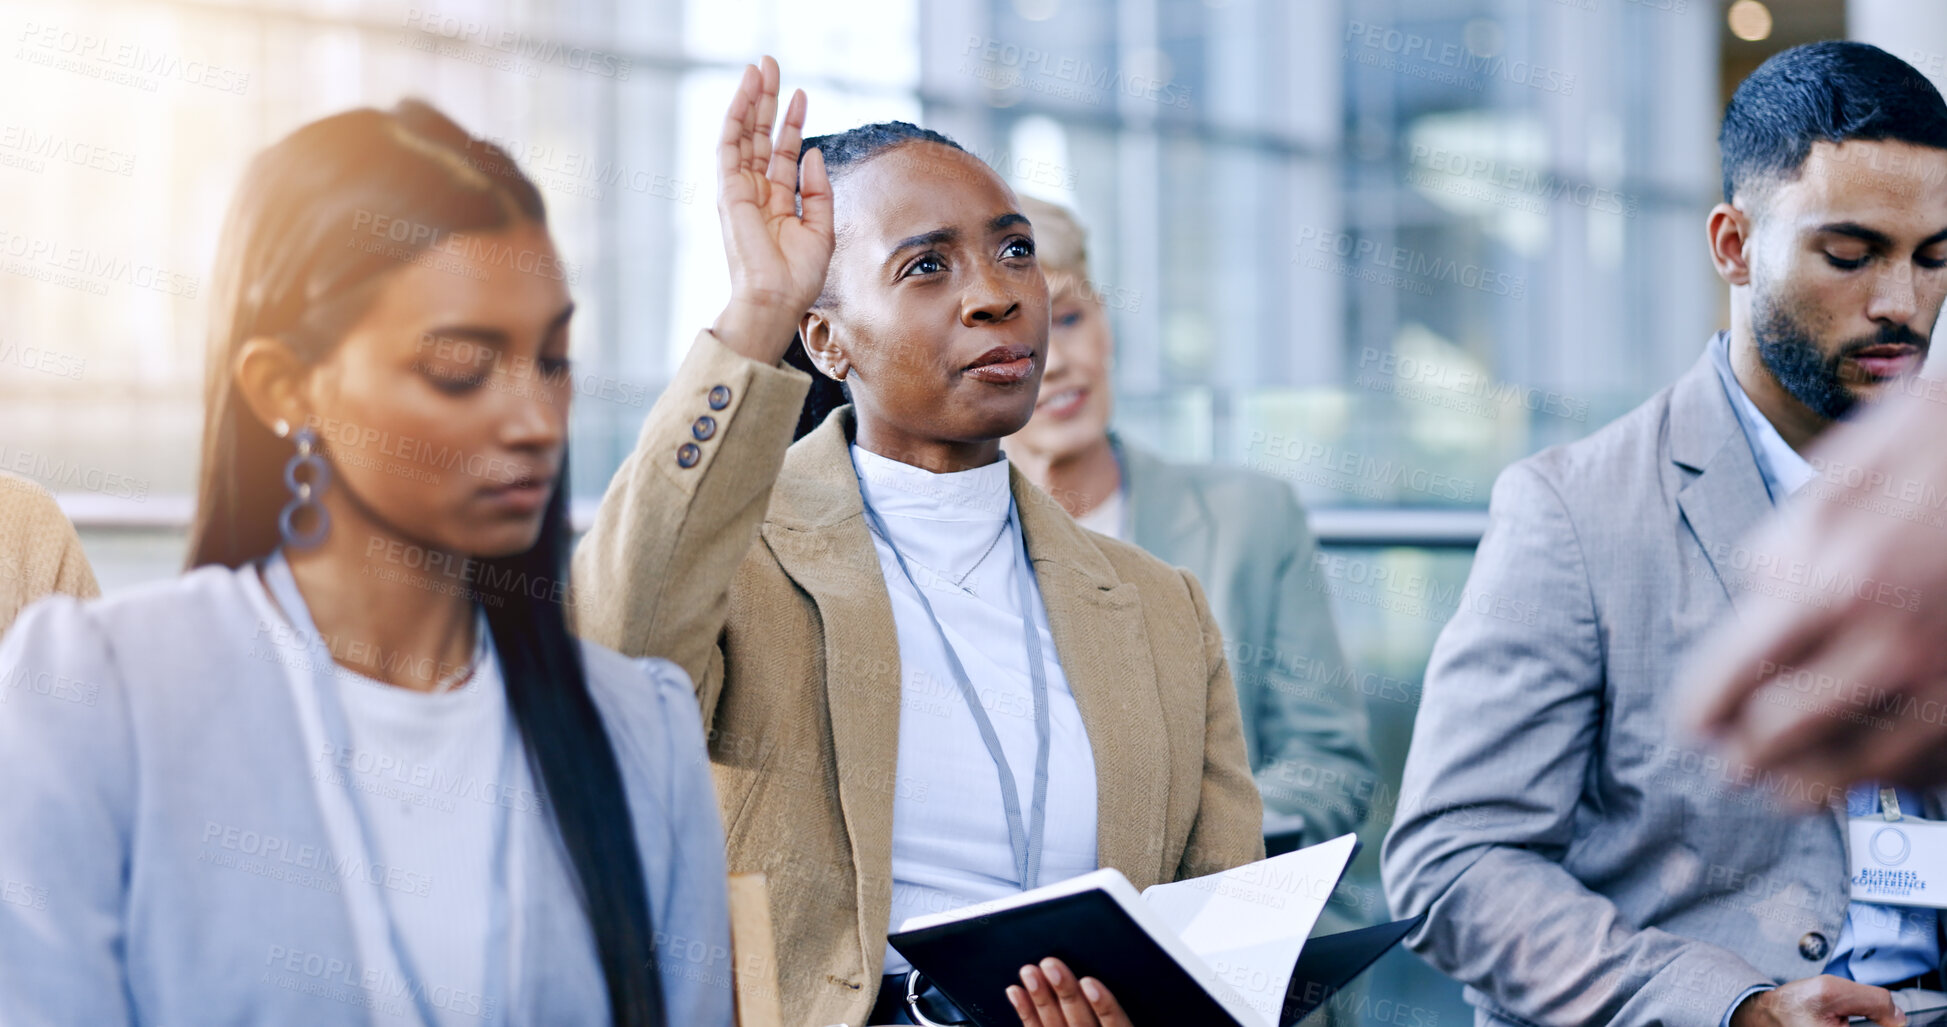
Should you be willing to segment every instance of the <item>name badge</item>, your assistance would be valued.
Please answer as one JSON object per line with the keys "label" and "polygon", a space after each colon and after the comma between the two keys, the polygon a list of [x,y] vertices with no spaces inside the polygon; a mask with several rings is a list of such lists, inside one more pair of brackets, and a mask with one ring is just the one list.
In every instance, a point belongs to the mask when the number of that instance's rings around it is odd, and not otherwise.
{"label": "name badge", "polygon": [[1851,856],[1850,896],[1852,900],[1893,905],[1947,908],[1947,822],[1923,820],[1910,816],[1891,821],[1877,815],[1849,819],[1849,840]]}

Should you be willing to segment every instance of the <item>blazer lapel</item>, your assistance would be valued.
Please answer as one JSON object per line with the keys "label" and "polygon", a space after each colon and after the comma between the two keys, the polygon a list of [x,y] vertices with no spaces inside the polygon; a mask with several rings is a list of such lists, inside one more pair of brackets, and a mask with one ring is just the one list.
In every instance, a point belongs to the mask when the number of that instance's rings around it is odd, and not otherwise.
{"label": "blazer lapel", "polygon": [[[847,828],[859,887],[858,907],[862,947],[868,924],[874,932],[886,924],[890,913],[890,864],[893,793],[883,785],[897,764],[902,675],[892,608],[865,518],[850,454],[851,409],[842,406],[788,452],[761,535],[786,574],[810,595],[818,611],[824,643],[826,699],[838,776],[840,808]],[[867,951],[867,966],[878,953]]]}
{"label": "blazer lapel", "polygon": [[[1738,563],[1750,564],[1750,557],[1736,548],[1773,509],[1767,486],[1708,349],[1674,387],[1670,403],[1669,450],[1673,463],[1695,474],[1678,493],[1677,503],[1734,610],[1741,614],[1749,604],[1748,571],[1739,573]],[[1843,843],[1848,831],[1845,792],[1841,790],[1827,801],[1828,814]]]}
{"label": "blazer lapel", "polygon": [[1166,878],[1169,868],[1162,867],[1168,772],[1163,713],[1147,648],[1138,590],[1135,585],[1121,582],[1087,533],[1015,467],[1010,476],[1030,557],[1058,656],[1087,731],[1097,777],[1097,866],[1117,868],[1139,886]]}
{"label": "blazer lapel", "polygon": [[1747,439],[1708,351],[1674,387],[1670,403],[1670,452],[1673,463],[1697,474],[1678,493],[1677,503],[1731,603],[1740,611],[1749,601],[1741,581],[1750,575],[1737,572],[1741,556],[1736,547],[1772,509],[1769,494]]}

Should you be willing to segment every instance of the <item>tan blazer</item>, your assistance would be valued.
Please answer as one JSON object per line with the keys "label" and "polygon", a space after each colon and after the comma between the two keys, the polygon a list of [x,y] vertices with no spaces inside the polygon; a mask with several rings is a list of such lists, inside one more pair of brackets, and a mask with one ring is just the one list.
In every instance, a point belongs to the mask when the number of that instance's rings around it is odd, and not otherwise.
{"label": "tan blazer", "polygon": [[[705,332],[649,416],[636,449],[617,473],[574,560],[576,622],[583,635],[631,655],[666,655],[690,672],[699,693],[733,872],[763,871],[770,882],[786,1022],[803,1027],[864,1023],[878,987],[890,907],[891,831],[902,679],[890,601],[867,528],[848,448],[853,424],[849,406],[793,447],[788,444],[809,378],[795,370],[759,365],[728,350]],[[1086,531],[1016,471],[1011,482],[1058,653],[1089,734],[1098,780],[1098,860],[1142,887],[1233,866],[1262,856],[1261,814],[1218,630],[1195,579],[1134,548]]]}
{"label": "tan blazer", "polygon": [[41,597],[57,592],[90,599],[100,594],[98,586],[74,528],[45,488],[27,479],[0,472],[0,634],[6,630],[25,607]]}

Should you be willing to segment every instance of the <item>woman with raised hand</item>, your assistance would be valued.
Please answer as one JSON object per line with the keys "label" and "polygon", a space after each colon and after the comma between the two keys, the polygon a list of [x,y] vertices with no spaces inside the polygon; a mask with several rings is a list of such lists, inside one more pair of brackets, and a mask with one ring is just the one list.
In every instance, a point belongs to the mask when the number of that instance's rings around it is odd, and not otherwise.
{"label": "woman with raised hand", "polygon": [[[791,99],[774,148],[778,71],[768,60],[741,83],[720,141],[721,215],[731,247],[732,311],[700,337],[648,419],[575,556],[577,629],[626,653],[668,655],[697,681],[734,869],[768,875],[784,1010],[792,1027],[957,1021],[956,1010],[908,969],[886,938],[907,917],[969,905],[1107,866],[1140,887],[1234,866],[1261,856],[1260,815],[1220,636],[1195,580],[1130,546],[1089,534],[1005,461],[998,442],[1029,420],[1049,341],[1048,297],[1029,224],[1000,177],[945,137],[900,123],[862,127],[800,143],[803,97]],[[1031,1027],[1128,1024],[1107,990],[1050,960],[992,988]],[[810,376],[781,366],[796,330],[818,371],[850,386],[850,400],[792,446]],[[802,190],[802,225],[837,241],[827,266],[809,234],[799,247],[749,247],[762,223],[794,227],[793,186]]]}
{"label": "woman with raised hand", "polygon": [[245,174],[220,241],[199,497],[186,576],[100,601],[49,598],[28,610],[0,647],[0,679],[55,682],[55,689],[10,692],[0,709],[0,1021],[10,1025],[160,1023],[452,1025],[482,1023],[729,1027],[731,1003],[723,845],[690,680],[668,661],[633,661],[569,635],[565,614],[569,295],[537,191],[505,154],[419,102],[357,110],[307,124],[258,156]]}

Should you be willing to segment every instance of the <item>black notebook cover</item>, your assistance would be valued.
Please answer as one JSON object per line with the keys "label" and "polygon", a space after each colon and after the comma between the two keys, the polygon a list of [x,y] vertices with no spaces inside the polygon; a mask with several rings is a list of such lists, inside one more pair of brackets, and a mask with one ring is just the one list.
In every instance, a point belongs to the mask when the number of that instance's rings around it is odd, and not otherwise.
{"label": "black notebook cover", "polygon": [[891,944],[980,1027],[1019,1027],[1020,1021],[1004,994],[1007,985],[1018,982],[1019,967],[1051,956],[1062,959],[1076,975],[1101,979],[1127,1011],[1141,1011],[1142,1022],[1242,1027],[1104,891],[1090,890],[987,916],[890,935]]}
{"label": "black notebook cover", "polygon": [[1421,922],[1425,918],[1423,914],[1412,918],[1310,939],[1305,943],[1294,970],[1280,1019],[1280,1027],[1290,1027],[1327,1002]]}
{"label": "black notebook cover", "polygon": [[[1185,1024],[1213,1027],[1243,1027],[1104,890],[1091,889],[973,918],[891,935],[890,943],[980,1027],[1018,1027],[1019,1021],[1004,993],[1023,965],[1051,956],[1062,959],[1075,974],[1100,979],[1138,1023]],[[1417,918],[1307,940],[1300,952],[1279,1018],[1279,1027],[1290,1027],[1322,1005],[1396,943],[1421,920]]]}

